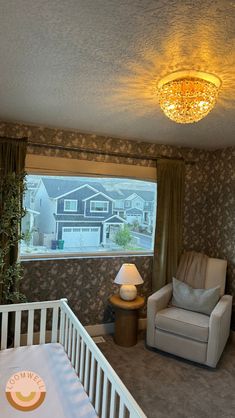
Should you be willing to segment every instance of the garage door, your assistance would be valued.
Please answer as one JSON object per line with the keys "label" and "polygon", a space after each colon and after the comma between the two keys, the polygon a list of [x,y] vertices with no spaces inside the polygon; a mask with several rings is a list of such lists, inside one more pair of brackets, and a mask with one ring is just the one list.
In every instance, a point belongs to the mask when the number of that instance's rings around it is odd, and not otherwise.
{"label": "garage door", "polygon": [[64,227],[62,230],[62,238],[64,241],[64,246],[65,248],[78,247],[85,247],[98,246],[100,243],[100,228],[98,227],[74,227],[72,228],[68,227]]}

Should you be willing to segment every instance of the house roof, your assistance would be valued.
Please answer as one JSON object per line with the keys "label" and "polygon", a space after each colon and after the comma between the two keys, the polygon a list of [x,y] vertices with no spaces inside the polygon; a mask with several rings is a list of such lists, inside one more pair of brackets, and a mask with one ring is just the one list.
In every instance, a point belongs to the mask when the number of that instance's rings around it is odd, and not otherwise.
{"label": "house roof", "polygon": [[134,193],[131,194],[133,195],[129,195],[126,199],[127,200],[133,200],[137,198],[139,198],[144,201],[144,200],[138,193],[134,192]]}
{"label": "house roof", "polygon": [[133,215],[131,214],[136,215],[137,215],[141,214],[142,216],[143,211],[141,209],[135,208],[129,208],[131,209],[127,209],[126,212],[128,215]]}
{"label": "house roof", "polygon": [[105,223],[127,223],[127,221],[119,216],[118,215],[114,215],[110,217],[103,222]]}
{"label": "house roof", "polygon": [[26,211],[26,215],[27,213],[31,213],[35,215],[40,215],[40,212],[39,212],[27,207],[25,207]]}
{"label": "house roof", "polygon": [[122,192],[116,191],[114,191],[106,190],[106,194],[110,197],[115,200],[121,200],[123,199],[123,195]]}
{"label": "house roof", "polygon": [[[151,191],[137,190],[120,189],[120,190],[123,194],[126,199],[130,198],[131,196],[135,194],[141,197],[143,200],[148,201],[153,201],[154,199],[154,192]],[[133,198],[135,197],[134,195]]]}
{"label": "house roof", "polygon": [[84,199],[83,200],[83,201],[87,201],[88,200],[96,197],[100,195],[101,195],[107,198],[112,201],[113,201],[113,200],[106,191],[104,194],[103,192],[99,192],[94,194],[93,194],[90,196]]}
{"label": "house roof", "polygon": [[79,215],[63,214],[59,214],[61,215],[54,214],[55,220],[58,221],[70,221],[72,222],[85,221],[89,223],[98,222],[96,221],[103,222],[105,219],[105,217],[95,217],[97,216],[90,217],[86,217],[83,215]]}
{"label": "house roof", "polygon": [[42,178],[42,181],[47,191],[49,197],[52,198],[57,198],[73,191],[85,185],[87,185],[91,187],[91,195],[94,195],[95,193],[102,192],[106,192],[105,188],[99,183],[97,182],[86,182],[79,180],[67,180],[51,178]]}
{"label": "house roof", "polygon": [[98,193],[102,193],[111,199],[115,200],[130,199],[132,195],[134,199],[136,195],[147,201],[154,201],[154,192],[150,191],[119,189],[119,191],[112,191],[106,190],[102,184],[98,182],[92,182],[81,180],[67,180],[55,178],[50,178],[42,177],[42,181],[47,191],[49,197],[56,199],[65,195],[77,189],[86,185],[90,187],[90,196],[86,198],[88,199]]}
{"label": "house roof", "polygon": [[125,223],[126,221],[122,218],[116,215],[111,216],[107,215],[103,217],[94,216],[88,217],[83,216],[85,215],[80,215],[62,214],[54,214],[55,220],[59,222],[59,221],[64,222],[62,221],[71,222],[85,222],[89,224],[90,223],[98,222],[102,223],[107,221],[110,223]]}

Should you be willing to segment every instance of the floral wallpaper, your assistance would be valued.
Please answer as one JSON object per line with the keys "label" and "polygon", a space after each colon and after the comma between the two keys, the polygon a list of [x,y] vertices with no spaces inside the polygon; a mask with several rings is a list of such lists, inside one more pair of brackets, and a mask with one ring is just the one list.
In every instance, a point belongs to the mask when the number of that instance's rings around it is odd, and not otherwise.
{"label": "floral wallpaper", "polygon": [[[28,153],[39,154],[56,157],[55,156],[61,157],[87,159],[98,161],[104,161],[120,163],[126,163],[144,166],[154,166],[155,162],[144,158],[159,156],[174,157],[179,158],[183,157],[189,160],[200,159],[200,153],[195,153],[193,149],[189,148],[173,147],[166,145],[159,145],[155,144],[108,137],[91,134],[83,134],[79,132],[20,124],[12,124],[0,122],[0,136],[15,137],[21,138],[27,136],[29,140]],[[53,148],[54,145],[70,148],[77,149],[77,151],[58,149]],[[116,153],[125,155],[124,157],[109,155],[109,153],[115,154]],[[92,151],[92,153],[85,152],[84,149]],[[99,151],[106,154],[107,155],[99,154]],[[142,158],[135,159],[135,155]],[[41,146],[30,145],[35,143]],[[51,149],[48,145],[52,145]]]}
{"label": "floral wallpaper", "polygon": [[[146,298],[151,294],[151,283],[152,257],[143,256],[129,257],[101,257],[95,258],[63,259],[48,260],[28,261],[23,262],[24,272],[24,278],[22,288],[28,299],[33,301],[38,300],[59,299],[65,297],[68,299],[70,307],[74,310],[83,325],[96,324],[110,322],[113,320],[113,313],[108,301],[109,296],[119,291],[119,286],[112,283],[123,263],[128,262],[135,263],[144,281],[144,285],[138,286],[138,293],[142,295]],[[146,316],[146,307],[144,307],[140,313],[142,317]]]}
{"label": "floral wallpaper", "polygon": [[[155,162],[146,158],[162,156],[179,158],[183,157],[190,163],[186,164],[185,198],[184,213],[184,232],[183,241],[185,250],[193,249],[204,252],[211,256],[224,258],[228,259],[227,286],[227,291],[235,296],[235,155],[235,147],[212,151],[189,148],[175,147],[168,145],[153,144],[81,133],[73,131],[1,122],[0,127],[0,136],[15,137],[27,136],[29,140],[28,152],[52,156],[87,159],[120,163],[126,163],[144,166],[154,166]],[[112,283],[116,273],[123,262],[122,258],[112,257],[108,258],[101,257],[88,259],[84,258],[61,260],[43,260],[23,262],[25,273],[23,287],[30,300],[52,299],[60,297],[67,297],[72,307],[84,324],[92,324],[113,321],[112,312],[108,304],[108,297],[115,289]],[[127,260],[136,263],[145,279],[141,292],[147,297],[151,290],[151,277],[152,261],[151,257],[132,257]],[[74,148],[72,150],[65,150],[46,147],[55,145]],[[121,152],[122,156],[108,155]],[[88,154],[87,149],[94,152]],[[142,155],[142,159],[134,158]],[[33,143],[41,144],[36,147]],[[140,314],[145,315],[145,310]]]}

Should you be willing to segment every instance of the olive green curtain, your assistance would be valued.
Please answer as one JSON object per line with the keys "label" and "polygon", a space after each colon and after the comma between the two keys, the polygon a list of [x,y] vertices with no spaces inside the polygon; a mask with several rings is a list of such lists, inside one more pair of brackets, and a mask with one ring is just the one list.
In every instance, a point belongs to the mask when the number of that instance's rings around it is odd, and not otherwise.
{"label": "olive green curtain", "polygon": [[27,139],[18,139],[0,138],[0,303],[7,303],[15,301],[18,291],[17,286],[20,275],[20,266],[18,262],[18,247],[20,236],[19,232],[20,222],[24,213],[22,206],[24,183],[24,171],[27,143]]}
{"label": "olive green curtain", "polygon": [[154,256],[152,286],[154,291],[158,290],[166,284],[172,281],[173,274],[175,275],[182,248],[182,233],[183,211],[185,172],[185,163],[179,160],[159,159],[157,162],[157,213]]}

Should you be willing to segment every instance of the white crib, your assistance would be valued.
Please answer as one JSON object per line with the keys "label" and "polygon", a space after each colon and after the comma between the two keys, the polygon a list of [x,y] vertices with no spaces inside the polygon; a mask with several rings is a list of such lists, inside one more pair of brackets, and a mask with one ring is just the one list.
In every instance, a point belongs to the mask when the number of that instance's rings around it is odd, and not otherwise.
{"label": "white crib", "polygon": [[[40,321],[39,344],[45,344],[50,335],[50,343],[60,343],[63,347],[76,373],[88,396],[90,401],[94,408],[97,415],[102,418],[144,418],[145,415],[106,359],[100,351],[90,336],[69,307],[66,299],[53,301],[39,302],[5,305],[0,305],[1,323],[1,350],[7,349],[8,320],[10,312],[13,312],[14,320],[14,326],[13,347],[16,349],[23,345],[31,346],[35,344],[34,323],[36,314]],[[27,332],[25,344],[22,340],[22,316],[26,324]],[[51,316],[51,330],[46,330],[48,314]]]}

